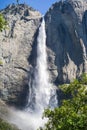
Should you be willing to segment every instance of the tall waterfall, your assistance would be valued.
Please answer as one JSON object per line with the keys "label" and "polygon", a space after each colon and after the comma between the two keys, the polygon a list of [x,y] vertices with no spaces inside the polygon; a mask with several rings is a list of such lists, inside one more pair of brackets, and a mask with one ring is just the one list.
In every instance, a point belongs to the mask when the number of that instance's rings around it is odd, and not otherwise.
{"label": "tall waterfall", "polygon": [[44,110],[44,108],[50,107],[53,108],[57,106],[56,91],[51,83],[50,84],[49,78],[49,74],[47,68],[47,61],[46,44],[46,40],[45,25],[44,18],[39,29],[39,34],[37,40],[37,62],[35,70],[33,82],[31,86],[29,86],[29,92],[28,103],[24,111],[19,111],[14,109],[10,111],[12,112],[10,119],[8,120],[12,123],[17,125],[19,129],[24,130],[37,130],[40,126],[44,126],[44,122],[45,124],[47,121],[47,119],[42,120],[42,114]]}
{"label": "tall waterfall", "polygon": [[26,109],[30,110],[30,106],[32,110],[33,107],[35,111],[38,112],[43,112],[44,108],[47,108],[48,106],[51,107],[51,108],[56,106],[57,105],[56,94],[56,89],[55,91],[52,87],[54,86],[50,83],[49,78],[49,74],[47,68],[48,68],[47,65],[47,59],[46,44],[46,37],[45,26],[45,22],[43,18],[41,25],[39,29],[39,34],[37,40],[37,62],[34,77],[35,75],[35,78],[33,82],[32,87],[30,89],[28,104],[28,108]]}

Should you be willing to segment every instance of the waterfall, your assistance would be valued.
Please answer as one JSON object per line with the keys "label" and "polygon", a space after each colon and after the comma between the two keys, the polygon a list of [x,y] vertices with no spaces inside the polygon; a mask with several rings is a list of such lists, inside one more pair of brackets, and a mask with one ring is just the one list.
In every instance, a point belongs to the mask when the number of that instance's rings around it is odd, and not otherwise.
{"label": "waterfall", "polygon": [[42,119],[42,115],[44,110],[44,108],[50,107],[51,109],[57,106],[56,90],[54,86],[50,83],[49,78],[49,74],[47,68],[47,61],[46,44],[46,39],[45,26],[45,22],[43,18],[41,25],[39,29],[39,34],[37,40],[37,61],[34,76],[33,82],[31,86],[29,86],[29,93],[28,102],[26,108],[22,111],[17,110],[13,109],[11,111],[11,116],[9,120],[8,118],[9,122],[10,122],[16,125],[17,125],[20,130],[36,130],[41,126],[43,127],[44,125],[47,121],[47,119]]}
{"label": "waterfall", "polygon": [[53,90],[53,85],[50,83],[48,70],[46,69],[48,68],[47,65],[47,59],[46,44],[46,37],[45,26],[45,22],[43,18],[41,25],[39,29],[39,34],[37,40],[37,61],[35,71],[34,77],[35,77],[33,82],[32,87],[28,88],[30,89],[29,94],[28,105],[27,110],[30,111],[30,108],[39,113],[44,111],[44,108],[50,107],[53,108],[57,106],[56,94],[56,90],[54,88]]}

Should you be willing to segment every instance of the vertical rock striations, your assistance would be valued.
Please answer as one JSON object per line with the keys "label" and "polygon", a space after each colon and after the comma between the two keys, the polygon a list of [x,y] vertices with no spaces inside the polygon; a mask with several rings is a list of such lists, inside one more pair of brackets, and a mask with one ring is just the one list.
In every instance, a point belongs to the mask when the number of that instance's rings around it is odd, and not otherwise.
{"label": "vertical rock striations", "polygon": [[67,0],[63,2],[57,2],[54,4],[52,6],[48,11],[45,16],[46,24],[47,39],[48,53],[49,69],[52,75],[52,80],[56,83],[68,83],[72,80],[80,75],[85,72],[87,72],[87,61],[86,57],[87,39],[87,1],[85,0]]}

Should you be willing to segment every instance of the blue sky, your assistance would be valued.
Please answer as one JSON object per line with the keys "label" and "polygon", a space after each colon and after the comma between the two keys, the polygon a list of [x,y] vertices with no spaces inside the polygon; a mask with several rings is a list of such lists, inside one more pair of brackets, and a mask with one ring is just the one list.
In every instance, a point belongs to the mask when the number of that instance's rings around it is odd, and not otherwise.
{"label": "blue sky", "polygon": [[[24,3],[24,2],[31,6],[32,7],[38,10],[43,14],[45,14],[45,13],[49,8],[51,5],[57,1],[60,1],[58,0],[19,0],[20,3]],[[16,3],[16,0],[0,0],[0,9],[1,9],[5,8],[8,4],[12,3]]]}

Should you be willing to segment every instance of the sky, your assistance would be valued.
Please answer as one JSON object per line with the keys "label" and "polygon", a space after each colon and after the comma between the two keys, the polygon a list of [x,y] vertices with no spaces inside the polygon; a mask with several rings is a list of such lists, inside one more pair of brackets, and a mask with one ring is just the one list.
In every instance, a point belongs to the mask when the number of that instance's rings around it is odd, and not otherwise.
{"label": "sky", "polygon": [[[51,5],[56,2],[60,0],[19,0],[19,3],[24,3],[24,2],[35,9],[39,11],[44,15]],[[15,3],[16,3],[16,0],[0,0],[0,9],[1,9],[5,8],[8,4]]]}

